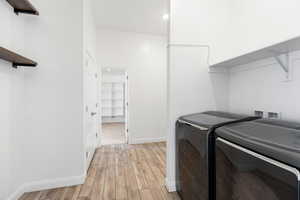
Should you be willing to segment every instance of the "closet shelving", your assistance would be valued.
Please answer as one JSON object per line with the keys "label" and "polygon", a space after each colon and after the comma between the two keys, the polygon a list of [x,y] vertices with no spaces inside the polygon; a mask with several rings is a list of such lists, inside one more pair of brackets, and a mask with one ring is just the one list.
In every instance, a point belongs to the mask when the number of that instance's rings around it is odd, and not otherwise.
{"label": "closet shelving", "polygon": [[124,82],[103,82],[102,87],[102,113],[103,121],[105,122],[109,122],[116,121],[117,118],[124,118],[125,113],[125,109],[124,100],[125,102],[124,95],[125,87]]}
{"label": "closet shelving", "polygon": [[5,48],[1,47],[0,48],[0,59],[2,59],[4,60],[12,63],[12,67],[17,68],[18,66],[31,67],[35,67],[37,66],[37,62],[34,61],[20,55]]}
{"label": "closet shelving", "polygon": [[8,3],[14,8],[14,12],[17,14],[22,13],[26,14],[39,15],[39,13],[35,7],[27,0],[7,0]]}
{"label": "closet shelving", "polygon": [[228,67],[232,67],[246,64],[260,60],[268,58],[273,57],[280,67],[281,67],[288,77],[290,72],[289,67],[289,54],[290,52],[300,50],[300,37],[298,37],[278,43],[249,53],[221,62],[210,66],[213,70],[213,68]]}

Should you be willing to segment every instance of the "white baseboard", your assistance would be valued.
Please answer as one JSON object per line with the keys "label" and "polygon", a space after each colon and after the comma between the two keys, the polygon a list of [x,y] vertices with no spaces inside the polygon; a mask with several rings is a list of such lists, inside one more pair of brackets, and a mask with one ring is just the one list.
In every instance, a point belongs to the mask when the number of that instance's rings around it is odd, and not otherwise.
{"label": "white baseboard", "polygon": [[165,185],[169,193],[170,192],[175,192],[176,190],[176,182],[174,181],[167,180],[169,179],[167,177],[165,180]]}
{"label": "white baseboard", "polygon": [[7,200],[18,200],[24,193],[29,192],[39,191],[44,190],[71,186],[83,184],[85,180],[86,176],[87,175],[83,175],[81,176],[77,176],[64,178],[60,178],[49,180],[38,181],[22,184],[13,194],[9,196]]}
{"label": "white baseboard", "polygon": [[160,138],[153,138],[133,139],[129,141],[129,144],[141,144],[148,143],[161,142],[165,142],[166,140],[166,138],[164,137]]}
{"label": "white baseboard", "polygon": [[6,199],[8,200],[18,200],[26,191],[24,185],[21,186],[12,194]]}

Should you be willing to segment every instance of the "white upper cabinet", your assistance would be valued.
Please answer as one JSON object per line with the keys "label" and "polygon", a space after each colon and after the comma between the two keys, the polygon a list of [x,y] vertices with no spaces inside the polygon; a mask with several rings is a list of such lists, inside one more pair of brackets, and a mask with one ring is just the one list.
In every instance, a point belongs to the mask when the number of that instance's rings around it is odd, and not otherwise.
{"label": "white upper cabinet", "polygon": [[210,47],[209,65],[213,65],[227,61],[240,56],[249,54],[268,47],[296,38],[300,36],[300,27],[297,23],[300,18],[300,11],[299,13],[300,4],[300,0],[219,0],[171,0],[170,9],[170,44],[200,45],[206,46]]}
{"label": "white upper cabinet", "polygon": [[[300,0],[242,0],[244,1],[236,0],[230,0],[230,19],[226,29],[224,29],[224,34],[219,34],[216,45],[212,45],[211,54],[210,65],[216,65],[217,63],[221,63],[243,55],[248,55],[264,49],[270,50],[267,47],[278,47],[278,44],[282,44],[296,46],[290,43],[294,39],[300,36],[300,26],[297,25],[297,22],[300,17],[300,11],[299,13],[300,4]],[[265,52],[258,52],[262,57],[266,56]],[[241,58],[244,60],[250,59],[249,58]],[[254,56],[256,58],[260,57]],[[251,55],[250,60],[252,59]]]}

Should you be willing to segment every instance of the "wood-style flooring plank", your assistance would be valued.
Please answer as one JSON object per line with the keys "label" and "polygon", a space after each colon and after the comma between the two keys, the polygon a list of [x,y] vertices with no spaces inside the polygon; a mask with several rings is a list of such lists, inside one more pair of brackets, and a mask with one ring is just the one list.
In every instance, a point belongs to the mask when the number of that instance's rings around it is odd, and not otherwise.
{"label": "wood-style flooring plank", "polygon": [[104,189],[105,181],[105,176],[106,162],[105,158],[107,158],[103,155],[104,153],[104,147],[97,149],[96,154],[95,152],[94,160],[98,160],[95,162],[94,161],[92,166],[96,169],[96,171],[95,180],[93,184],[91,193],[90,198],[90,200],[97,200],[102,199]]}
{"label": "wood-style flooring plank", "polygon": [[116,173],[116,200],[127,200],[127,192],[126,175],[126,171],[124,166],[126,162],[126,151],[123,145],[120,145],[116,147],[116,169],[115,167]]}
{"label": "wood-style flooring plank", "polygon": [[115,178],[116,180],[116,176],[115,165],[116,167],[115,158],[115,152],[114,147],[112,144],[111,146],[107,146],[108,150],[107,153],[108,157],[106,162],[107,162],[106,174],[105,181],[104,191],[103,196],[103,200],[115,200],[116,198],[116,183]]}
{"label": "wood-style flooring plank", "polygon": [[39,200],[60,200],[63,195],[64,191],[64,188],[58,188],[56,189],[52,189],[44,191],[41,192],[41,196],[40,196]]}
{"label": "wood-style flooring plank", "polygon": [[130,157],[128,149],[126,152],[126,162],[124,166],[126,171],[125,170],[126,176],[126,185],[128,186],[127,189],[127,198],[130,200],[141,200],[140,193],[137,181],[137,179],[136,175],[134,171],[133,164],[129,159]]}
{"label": "wood-style flooring plank", "polygon": [[32,193],[27,193],[22,196],[19,200],[39,200],[40,196],[41,196],[41,192],[30,192]]}
{"label": "wood-style flooring plank", "polygon": [[62,200],[77,200],[77,198],[79,194],[81,187],[82,186],[71,186],[73,187],[69,187],[65,188],[65,189],[63,196],[59,199]]}
{"label": "wood-style flooring plank", "polygon": [[87,175],[86,182],[82,185],[41,191],[24,194],[19,200],[180,200],[180,199],[177,193],[168,193],[164,185],[166,162],[166,147],[165,143],[151,143],[149,144],[129,145],[125,144],[115,145],[108,145],[100,147],[96,151]]}
{"label": "wood-style flooring plank", "polygon": [[145,152],[143,146],[141,145],[138,146],[140,147],[136,149],[137,154],[138,156],[139,164],[139,168],[142,172],[144,176],[145,180],[145,184],[146,184],[144,188],[142,189],[150,189],[154,188],[158,186],[156,177],[155,176],[152,171],[150,165],[149,167],[148,159],[150,159],[149,155]]}
{"label": "wood-style flooring plank", "polygon": [[164,176],[159,167],[160,163],[159,162],[156,158],[151,149],[151,148],[146,145],[145,144],[146,148],[142,148],[143,151],[146,159],[146,162],[149,168],[151,169],[152,175],[155,179],[156,183],[155,185],[161,187],[163,187],[165,183],[164,180]]}
{"label": "wood-style flooring plank", "polygon": [[158,200],[160,199],[155,199],[153,195],[152,194],[151,190],[149,189],[145,189],[140,191],[141,195],[141,199],[144,200]]}
{"label": "wood-style flooring plank", "polygon": [[82,185],[78,198],[81,200],[82,199],[90,199],[90,197],[92,193],[93,185],[95,180],[96,174],[96,168],[93,166],[91,166],[88,172],[88,174],[84,185]]}
{"label": "wood-style flooring plank", "polygon": [[152,196],[155,198],[153,199],[162,200],[168,200],[165,198],[165,194],[164,196],[163,192],[161,188],[156,188],[158,189],[153,189],[151,190]]}

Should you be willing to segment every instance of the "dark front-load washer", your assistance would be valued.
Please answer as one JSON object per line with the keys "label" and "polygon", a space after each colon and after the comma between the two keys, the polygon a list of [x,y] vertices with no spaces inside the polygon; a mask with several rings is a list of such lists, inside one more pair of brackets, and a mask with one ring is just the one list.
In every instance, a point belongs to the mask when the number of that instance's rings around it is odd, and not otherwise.
{"label": "dark front-load washer", "polygon": [[210,200],[214,198],[212,189],[214,188],[208,185],[213,185],[214,178],[210,178],[214,173],[214,162],[213,164],[215,136],[214,131],[216,128],[226,124],[243,121],[252,120],[258,118],[246,116],[222,112],[212,111],[206,112],[188,115],[180,117],[176,124],[176,187],[179,194],[183,200]]}
{"label": "dark front-load washer", "polygon": [[282,121],[266,120],[262,120],[226,125],[216,130],[217,137],[216,144],[216,200],[299,200],[300,158],[300,124]]}

